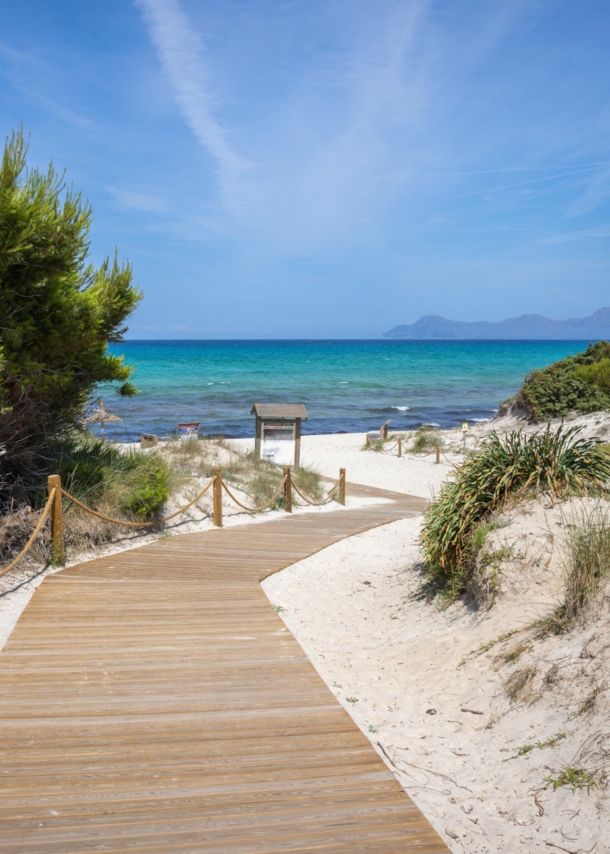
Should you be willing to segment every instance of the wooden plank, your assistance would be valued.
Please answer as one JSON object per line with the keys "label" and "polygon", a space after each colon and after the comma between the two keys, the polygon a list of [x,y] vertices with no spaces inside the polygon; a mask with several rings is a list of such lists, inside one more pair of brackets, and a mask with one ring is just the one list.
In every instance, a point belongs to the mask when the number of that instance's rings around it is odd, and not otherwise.
{"label": "wooden plank", "polygon": [[0,657],[0,852],[50,854],[103,851],[107,854],[302,852],[444,852],[448,850],[328,689],[274,611],[260,587],[261,579],[347,536],[420,512],[423,500],[349,484],[346,494],[384,498],[384,503],[332,513],[302,513],[277,520],[183,535],[73,567],[44,580],[26,609]]}

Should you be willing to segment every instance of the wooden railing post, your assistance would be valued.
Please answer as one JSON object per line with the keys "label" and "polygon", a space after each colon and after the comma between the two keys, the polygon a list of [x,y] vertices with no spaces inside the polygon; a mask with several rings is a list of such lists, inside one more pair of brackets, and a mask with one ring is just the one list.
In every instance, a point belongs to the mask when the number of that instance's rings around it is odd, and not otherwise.
{"label": "wooden railing post", "polygon": [[213,499],[213,524],[218,527],[223,527],[222,512],[222,469],[219,467],[215,467],[214,470]]}
{"label": "wooden railing post", "polygon": [[344,505],[346,497],[346,485],[345,468],[340,468],[339,489],[339,502]]}
{"label": "wooden railing post", "polygon": [[54,488],[55,494],[51,507],[50,515],[52,548],[51,553],[51,560],[54,565],[65,565],[65,547],[62,506],[61,479],[59,475],[50,475],[48,478],[48,490],[49,496]]}
{"label": "wooden railing post", "polygon": [[398,438],[398,457],[401,458],[402,456],[402,439],[400,438]]}
{"label": "wooden railing post", "polygon": [[436,464],[440,464],[440,445],[436,443],[435,450],[435,458]]}
{"label": "wooden railing post", "polygon": [[285,506],[286,512],[292,513],[292,491],[291,474],[291,470],[290,466],[285,466],[284,469],[285,480],[284,485],[284,496]]}

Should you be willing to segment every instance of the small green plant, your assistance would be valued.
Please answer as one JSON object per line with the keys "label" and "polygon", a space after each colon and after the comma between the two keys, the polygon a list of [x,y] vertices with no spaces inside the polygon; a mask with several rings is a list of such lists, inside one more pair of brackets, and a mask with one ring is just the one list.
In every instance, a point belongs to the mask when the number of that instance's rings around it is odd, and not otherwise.
{"label": "small green plant", "polygon": [[[516,756],[520,756],[525,755],[535,749],[535,745],[530,744],[526,744],[521,746],[517,748]],[[514,756],[510,758],[515,758]]]}
{"label": "small green plant", "polygon": [[561,740],[566,738],[566,734],[563,732],[559,732],[544,741],[539,741],[534,744],[526,744],[516,748],[516,754],[502,761],[509,761],[528,754],[536,748],[540,749],[544,749],[555,746],[555,744]]}
{"label": "small green plant", "polygon": [[358,701],[359,703],[359,699],[354,697],[346,697],[345,700],[353,705],[355,705]]}
{"label": "small green plant", "polygon": [[566,738],[566,733],[560,731],[544,741],[538,741],[535,746],[539,749],[545,749],[549,747],[554,747],[556,743]]}
{"label": "small green plant", "polygon": [[339,688],[343,688],[342,684],[335,681],[333,681],[333,687]]}
{"label": "small green plant", "polygon": [[368,732],[373,733],[377,733],[378,731],[378,729],[371,724],[369,724],[368,728]]}
{"label": "small green plant", "polygon": [[284,613],[286,612],[286,608],[280,605],[274,605],[273,607],[275,612],[279,614]]}
{"label": "small green plant", "polygon": [[491,640],[472,651],[469,655],[477,657],[482,654],[490,650],[494,646],[509,639],[523,630],[521,629],[516,629],[502,634],[496,638]]}
{"label": "small green plant", "polygon": [[512,664],[518,662],[521,656],[522,655],[531,650],[531,645],[525,641],[517,644],[500,657],[505,663]]}
{"label": "small green plant", "polygon": [[363,448],[365,450],[377,452],[383,451],[384,447],[384,440],[380,439],[370,440],[366,442]]}
{"label": "small green plant", "polygon": [[566,618],[566,608],[564,603],[555,609],[552,613],[532,624],[532,629],[536,630],[534,637],[539,640],[554,634],[560,634],[567,630],[569,624]]}
{"label": "small green plant", "polygon": [[550,785],[555,790],[563,786],[569,786],[574,791],[585,788],[590,789],[598,789],[597,783],[593,777],[583,769],[569,766],[564,766],[555,777],[552,774],[546,775],[544,779],[547,784],[546,788]]}

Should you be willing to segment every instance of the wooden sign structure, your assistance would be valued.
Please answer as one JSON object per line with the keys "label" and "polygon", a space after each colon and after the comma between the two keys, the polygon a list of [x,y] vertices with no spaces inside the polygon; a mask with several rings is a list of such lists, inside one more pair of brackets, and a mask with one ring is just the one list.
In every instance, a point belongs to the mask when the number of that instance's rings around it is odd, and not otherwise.
{"label": "wooden sign structure", "polygon": [[157,434],[146,433],[142,433],[141,436],[141,448],[144,449],[152,447],[158,446],[159,442]]}
{"label": "wooden sign structure", "polygon": [[278,465],[292,465],[296,467],[300,467],[301,421],[308,418],[306,407],[302,404],[265,404],[255,403],[250,413],[256,415],[255,436],[255,456],[260,459],[265,459]]}

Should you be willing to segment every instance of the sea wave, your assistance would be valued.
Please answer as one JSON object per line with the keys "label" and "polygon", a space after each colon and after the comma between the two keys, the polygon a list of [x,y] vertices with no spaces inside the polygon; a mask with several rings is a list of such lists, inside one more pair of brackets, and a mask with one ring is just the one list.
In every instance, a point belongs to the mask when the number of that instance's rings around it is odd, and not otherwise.
{"label": "sea wave", "polygon": [[393,406],[389,408],[400,411],[407,411],[411,408],[408,406]]}

